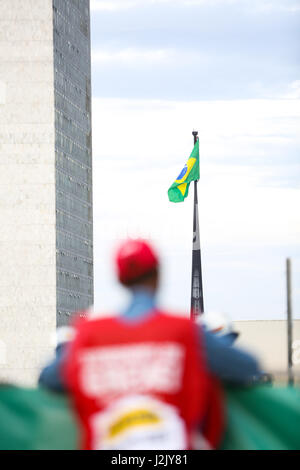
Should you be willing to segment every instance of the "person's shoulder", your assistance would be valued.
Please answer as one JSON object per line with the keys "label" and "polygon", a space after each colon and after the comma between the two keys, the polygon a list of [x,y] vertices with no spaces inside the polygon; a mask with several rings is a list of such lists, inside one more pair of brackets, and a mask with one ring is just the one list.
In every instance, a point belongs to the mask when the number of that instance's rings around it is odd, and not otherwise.
{"label": "person's shoulder", "polygon": [[159,310],[160,318],[164,319],[164,321],[171,324],[178,325],[178,327],[190,329],[194,329],[196,327],[195,323],[191,320],[189,316],[180,312],[177,312],[165,310]]}

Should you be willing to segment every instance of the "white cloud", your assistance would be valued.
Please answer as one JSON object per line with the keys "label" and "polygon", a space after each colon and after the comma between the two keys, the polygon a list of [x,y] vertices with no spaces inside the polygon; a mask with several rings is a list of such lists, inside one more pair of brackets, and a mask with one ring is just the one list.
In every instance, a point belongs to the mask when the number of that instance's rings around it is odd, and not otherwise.
{"label": "white cloud", "polygon": [[273,11],[289,12],[293,13],[298,12],[300,11],[300,7],[299,2],[298,0],[291,1],[291,0],[288,1],[284,0],[278,0],[274,2],[274,0],[262,0],[264,1],[257,2],[254,8],[258,11],[269,13]]}
{"label": "white cloud", "polygon": [[117,11],[126,9],[143,7],[151,5],[162,5],[167,4],[185,6],[211,5],[226,4],[232,4],[242,0],[91,0],[91,11]]}
{"label": "white cloud", "polygon": [[[263,74],[257,73],[251,83],[253,94],[271,98],[263,100],[207,101],[194,102],[153,100],[107,99],[96,98],[93,102],[93,148],[95,280],[96,309],[118,309],[124,299],[123,291],[117,287],[111,261],[117,238],[140,235],[154,239],[162,255],[165,278],[161,296],[163,304],[185,311],[189,310],[193,191],[183,204],[173,204],[168,201],[167,190],[179,172],[192,148],[192,128],[200,131],[200,169],[199,198],[201,241],[203,260],[205,304],[233,312],[236,318],[270,318],[281,315],[285,307],[281,302],[284,295],[284,275],[281,271],[281,261],[291,248],[292,257],[299,253],[300,223],[298,210],[300,194],[299,184],[300,172],[295,156],[300,147],[299,124],[300,117],[299,80],[294,81],[283,91],[274,98],[274,87],[270,85],[269,96],[264,87]],[[137,40],[131,49],[123,41],[117,50],[117,40],[108,40],[101,49],[94,48],[92,58],[95,66],[104,69],[120,64],[130,67],[150,65],[161,71],[160,66],[173,67],[177,62],[184,71],[186,64],[200,63],[203,70],[207,70],[207,59],[214,63],[221,60],[224,68],[238,61],[240,56],[228,57],[216,50],[216,57],[201,55],[201,49],[185,51],[181,48],[167,48],[165,43],[156,42],[147,49],[142,47],[142,41]],[[179,5],[187,7],[236,4],[240,12],[258,15],[261,22],[272,11],[296,11],[298,5],[293,1],[247,0],[91,0],[92,11],[122,14],[125,9],[137,10],[145,6],[162,7],[163,14]],[[247,64],[250,70],[259,68],[256,59],[249,55]],[[240,65],[241,75],[238,86],[242,83],[244,68]],[[133,19],[139,21],[140,12],[135,11]],[[268,263],[264,257],[264,249],[269,250]],[[260,62],[262,73],[269,64]]]}
{"label": "white cloud", "polygon": [[299,99],[300,97],[300,80],[295,80],[297,81],[293,81],[289,86],[288,89],[284,95],[283,93],[283,98],[288,99]]}
{"label": "white cloud", "polygon": [[176,66],[180,65],[181,68],[192,65],[196,63],[200,63],[202,67],[208,67],[212,60],[212,54],[208,55],[203,51],[169,48],[148,49],[146,48],[136,47],[114,50],[96,47],[92,49],[92,58],[93,68],[100,64],[100,66],[115,65],[125,65],[141,67],[147,65],[156,65],[160,67],[172,66]]}
{"label": "white cloud", "polygon": [[[249,262],[248,249],[255,253],[263,246],[274,247],[274,252],[279,246],[298,245],[300,237],[299,203],[300,189],[289,187],[271,187],[265,183],[277,168],[264,164],[265,153],[271,152],[268,146],[272,140],[285,152],[287,141],[299,142],[297,122],[300,116],[299,100],[274,100],[199,102],[182,102],[106,99],[95,98],[93,102],[94,210],[95,280],[95,308],[102,310],[118,309],[125,300],[123,291],[116,285],[113,267],[111,262],[113,250],[118,239],[130,236],[142,236],[155,240],[163,259],[164,273],[161,295],[162,304],[185,311],[189,308],[193,191],[183,204],[173,204],[168,201],[167,190],[183,166],[193,146],[191,133],[194,128],[200,130],[200,166],[199,201],[201,244],[204,255],[204,270],[213,269],[205,264],[205,254],[218,251],[220,246],[246,253],[240,260],[242,266],[233,268],[236,276],[248,269]],[[244,292],[230,300],[224,295],[219,302],[228,302],[222,307],[233,312],[237,319],[242,317],[244,305],[242,295],[246,295],[247,287],[243,286]],[[280,304],[273,310],[274,302],[265,298],[265,317],[280,316]],[[273,277],[274,265],[267,265],[262,276],[265,280]],[[213,270],[219,283],[225,266],[218,265]],[[249,316],[253,305],[258,306],[260,297],[244,309]],[[260,272],[260,266],[257,262],[250,266],[250,272]],[[255,166],[251,160],[258,155],[263,161]],[[237,280],[228,278],[225,283],[228,289],[233,288],[230,283]],[[227,161],[233,155],[238,159],[236,165]],[[280,285],[280,273],[276,272],[275,285]],[[256,281],[253,289],[260,289],[260,282]],[[251,318],[257,314],[253,311]]]}
{"label": "white cloud", "polygon": [[133,0],[134,1],[121,0],[123,1],[107,0],[91,0],[90,5],[91,12],[98,11],[117,11],[123,9],[131,8],[135,6],[136,6],[137,2]]}
{"label": "white cloud", "polygon": [[136,63],[140,65],[143,63],[151,64],[164,62],[171,52],[166,50],[161,49],[155,50],[146,50],[129,48],[124,50],[112,51],[106,51],[102,49],[92,51],[92,59],[93,65],[98,63],[103,64],[112,63],[114,62],[118,64],[123,63],[132,64]]}
{"label": "white cloud", "polygon": [[[173,5],[174,3],[185,4],[187,0],[91,0],[91,11],[117,11],[126,9],[142,7],[150,5],[170,3],[172,1]],[[198,3],[202,3],[208,0],[198,0]]]}
{"label": "white cloud", "polygon": [[[164,167],[172,162],[176,166],[181,165],[183,156],[190,147],[192,128],[199,129],[201,153],[205,162],[212,158],[216,158],[223,162],[226,157],[238,156],[241,162],[247,163],[249,158],[255,157],[254,152],[258,152],[259,156],[264,157],[263,145],[272,142],[282,145],[289,142],[300,143],[298,133],[300,114],[299,100],[250,100],[186,102],[148,100],[104,99],[96,98],[93,102],[93,115],[94,127],[98,129],[94,134],[94,151],[101,150],[102,157],[124,159],[131,158],[139,165],[153,165],[158,163]],[[116,131],[118,134],[117,141],[122,143],[122,149],[113,145]],[[139,158],[141,147],[143,151],[143,156]]]}
{"label": "white cloud", "polygon": [[297,0],[293,2],[287,2],[284,0],[274,2],[269,0],[250,1],[248,0],[91,0],[91,11],[105,11],[116,12],[120,10],[143,7],[151,5],[162,5],[167,4],[191,7],[205,5],[212,6],[237,4],[242,5],[243,4],[250,7],[253,12],[253,10],[267,12],[272,10],[296,12],[300,10],[300,6]]}
{"label": "white cloud", "polygon": [[[170,204],[166,192],[184,164],[192,147],[192,128],[200,129],[201,174],[200,193],[202,202],[201,213],[204,220],[204,243],[218,243],[222,232],[222,241],[230,243],[251,244],[268,243],[272,244],[297,243],[300,233],[300,226],[297,207],[300,189],[273,187],[264,184],[274,169],[261,163],[257,166],[251,165],[251,158],[260,153],[260,145],[267,144],[272,140],[279,145],[279,132],[282,146],[291,139],[297,139],[297,127],[292,118],[300,117],[299,103],[290,100],[282,101],[198,102],[194,103],[95,99],[93,104],[95,180],[102,183],[94,188],[95,200],[95,214],[104,222],[107,207],[99,202],[109,197],[109,215],[106,229],[102,232],[104,237],[127,231],[144,231],[157,238],[169,239],[176,230],[178,239],[171,239],[175,245],[189,237],[191,212],[191,197],[183,204]],[[232,155],[237,156],[243,165],[225,162]]]}

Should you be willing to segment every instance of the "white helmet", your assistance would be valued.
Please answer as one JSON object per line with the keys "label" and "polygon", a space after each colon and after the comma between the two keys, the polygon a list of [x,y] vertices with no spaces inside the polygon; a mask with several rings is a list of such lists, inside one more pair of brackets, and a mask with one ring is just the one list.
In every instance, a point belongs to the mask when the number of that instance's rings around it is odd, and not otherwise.
{"label": "white helmet", "polygon": [[222,312],[210,311],[212,312],[204,312],[199,318],[199,322],[205,326],[207,330],[219,336],[230,338],[232,342],[236,339],[239,334],[234,331],[234,327],[232,322],[228,316],[228,315]]}
{"label": "white helmet", "polygon": [[57,345],[67,342],[71,341],[74,338],[75,334],[75,329],[69,326],[63,326],[58,328],[57,329],[56,333]]}
{"label": "white helmet", "polygon": [[55,333],[51,334],[51,346],[55,348],[61,344],[64,343],[71,341],[74,338],[75,334],[75,329],[69,326],[61,326],[63,327],[58,327],[55,332]]}

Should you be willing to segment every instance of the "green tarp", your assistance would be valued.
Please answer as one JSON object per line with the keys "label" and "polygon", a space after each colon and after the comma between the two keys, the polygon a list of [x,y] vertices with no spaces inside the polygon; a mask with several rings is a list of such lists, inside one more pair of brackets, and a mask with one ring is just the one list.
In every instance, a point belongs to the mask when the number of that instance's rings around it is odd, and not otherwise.
{"label": "green tarp", "polygon": [[225,437],[221,449],[244,450],[300,450],[300,388],[284,387],[258,386],[247,389],[232,388],[226,390],[227,409],[227,425]]}
{"label": "green tarp", "polygon": [[68,401],[63,397],[43,390],[35,389],[26,389],[9,386],[0,386],[0,450],[24,450],[75,449],[77,444],[77,426],[74,418],[71,412]]}
{"label": "green tarp", "polygon": [[[229,388],[226,391],[227,426],[222,449],[261,450],[278,450],[283,449],[300,450],[300,392],[299,388],[260,386],[247,389]],[[79,433],[68,400],[62,396],[52,394],[40,389],[26,389],[9,386],[0,386],[0,450],[77,449]]]}

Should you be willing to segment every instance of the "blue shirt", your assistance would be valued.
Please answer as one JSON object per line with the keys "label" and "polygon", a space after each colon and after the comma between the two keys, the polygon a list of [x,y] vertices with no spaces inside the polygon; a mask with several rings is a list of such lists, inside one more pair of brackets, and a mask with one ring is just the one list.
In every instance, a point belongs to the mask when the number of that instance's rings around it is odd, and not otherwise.
{"label": "blue shirt", "polygon": [[[218,336],[208,331],[202,326],[204,345],[209,370],[223,381],[242,384],[250,382],[261,374],[258,363],[253,356],[232,345],[232,339],[228,336]],[[129,305],[120,318],[121,321],[126,321],[128,325],[129,323],[144,320],[147,316],[153,314],[156,304],[155,296],[153,292],[144,288],[137,288],[133,291],[133,295]],[[202,328],[199,325],[199,330]]]}
{"label": "blue shirt", "polygon": [[[250,383],[261,376],[261,372],[258,363],[254,357],[248,353],[232,345],[226,337],[221,337],[209,332],[203,327],[199,326],[199,338],[201,330],[203,333],[200,337],[203,337],[205,353],[209,370],[221,380],[227,382],[238,384],[246,384]],[[132,298],[130,303],[119,318],[119,321],[125,322],[129,325],[143,320],[149,316],[155,314],[156,303],[155,294],[149,289],[141,288],[132,289]],[[56,348],[56,356],[55,360],[43,369],[39,378],[39,385],[49,388],[58,392],[63,392],[65,389],[60,371],[62,363],[67,352],[64,343]]]}

